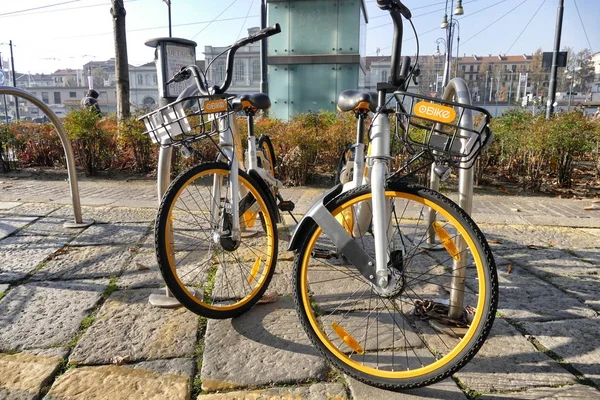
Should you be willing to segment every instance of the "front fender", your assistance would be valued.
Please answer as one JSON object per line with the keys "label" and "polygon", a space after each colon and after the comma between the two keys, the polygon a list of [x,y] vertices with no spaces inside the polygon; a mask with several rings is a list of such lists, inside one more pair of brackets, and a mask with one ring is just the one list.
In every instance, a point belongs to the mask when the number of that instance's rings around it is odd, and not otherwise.
{"label": "front fender", "polygon": [[311,207],[305,214],[300,221],[293,233],[288,247],[288,251],[296,251],[306,236],[311,225],[314,221],[310,215],[312,210],[322,205],[326,205],[330,200],[334,198],[342,192],[343,188],[343,184],[338,184],[323,194]]}

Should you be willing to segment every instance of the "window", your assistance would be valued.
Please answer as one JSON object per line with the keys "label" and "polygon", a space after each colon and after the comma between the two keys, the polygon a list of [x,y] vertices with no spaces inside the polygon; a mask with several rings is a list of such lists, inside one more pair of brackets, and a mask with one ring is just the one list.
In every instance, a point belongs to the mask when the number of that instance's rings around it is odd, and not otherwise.
{"label": "window", "polygon": [[151,79],[150,81],[150,76],[151,75],[147,74],[146,73],[145,78],[146,85],[150,85]]}
{"label": "window", "polygon": [[474,67],[475,66],[471,65],[469,67],[469,72],[473,72],[474,71]]}
{"label": "window", "polygon": [[466,72],[466,66],[464,65],[462,65],[462,72]]}
{"label": "window", "polygon": [[244,63],[240,61],[236,61],[234,67],[234,81],[237,82],[243,82],[245,79],[245,65]]}
{"label": "window", "polygon": [[255,82],[260,82],[261,78],[260,61],[259,59],[256,59],[252,60],[252,81]]}
{"label": "window", "polygon": [[156,85],[157,83],[157,75],[155,74],[153,74],[153,84]]}
{"label": "window", "polygon": [[77,97],[76,92],[69,92],[69,97],[71,98],[75,98]]}
{"label": "window", "polygon": [[225,65],[224,61],[219,61],[216,67],[216,82],[214,83],[219,83],[223,81],[225,78]]}
{"label": "window", "polygon": [[143,84],[143,75],[139,74],[137,76],[137,83],[141,85]]}
{"label": "window", "polygon": [[47,104],[49,104],[49,93],[47,92],[42,92],[42,101]]}
{"label": "window", "polygon": [[491,72],[492,70],[492,65],[490,65],[492,64],[488,65],[488,71]]}
{"label": "window", "polygon": [[382,70],[384,71],[381,71],[381,82],[387,82],[387,78],[388,74],[386,70]]}

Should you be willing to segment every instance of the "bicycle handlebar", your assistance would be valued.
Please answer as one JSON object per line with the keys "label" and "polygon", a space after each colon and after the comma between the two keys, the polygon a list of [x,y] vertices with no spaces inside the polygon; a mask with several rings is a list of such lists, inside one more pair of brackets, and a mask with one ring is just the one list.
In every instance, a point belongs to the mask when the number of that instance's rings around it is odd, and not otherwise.
{"label": "bicycle handlebar", "polygon": [[189,79],[193,75],[199,91],[202,95],[217,94],[224,94],[231,84],[233,73],[233,67],[234,55],[239,48],[251,43],[262,40],[270,36],[280,33],[282,29],[277,22],[275,25],[266,28],[259,31],[253,35],[239,40],[232,44],[227,51],[226,72],[225,80],[220,85],[216,85],[208,88],[200,76],[199,68],[194,64],[183,67],[166,83],[179,82]]}
{"label": "bicycle handlebar", "polygon": [[404,84],[409,74],[410,57],[402,57],[402,63],[399,59],[401,55],[403,32],[403,24],[402,17],[410,19],[412,15],[409,9],[399,0],[377,0],[377,4],[380,9],[389,11],[391,17],[394,25],[394,30],[391,61],[391,84],[394,86],[400,86]]}

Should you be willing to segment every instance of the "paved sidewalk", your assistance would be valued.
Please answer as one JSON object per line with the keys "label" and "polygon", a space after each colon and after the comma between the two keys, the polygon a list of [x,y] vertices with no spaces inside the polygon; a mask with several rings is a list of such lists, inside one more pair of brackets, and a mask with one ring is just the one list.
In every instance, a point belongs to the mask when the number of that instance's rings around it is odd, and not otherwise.
{"label": "paved sidewalk", "polygon": [[[292,224],[280,228],[280,255],[271,288],[281,294],[275,303],[257,306],[238,319],[205,322],[185,309],[157,309],[147,304],[150,293],[161,293],[162,280],[154,259],[152,226],[157,204],[156,186],[152,181],[80,181],[80,189],[84,219],[94,219],[96,223],[85,229],[64,229],[63,222],[74,220],[66,182],[59,180],[13,179],[0,176],[0,399],[257,399],[261,398],[342,399],[520,399],[561,398],[600,399],[600,204],[593,201],[487,195],[474,198],[473,215],[491,243],[499,268],[500,293],[499,312],[492,334],[476,358],[452,378],[420,390],[395,393],[372,388],[332,371],[311,345],[299,323],[293,303],[291,282],[292,254],[285,251]],[[296,201],[299,216],[323,190],[305,187],[284,189],[283,196]]]}

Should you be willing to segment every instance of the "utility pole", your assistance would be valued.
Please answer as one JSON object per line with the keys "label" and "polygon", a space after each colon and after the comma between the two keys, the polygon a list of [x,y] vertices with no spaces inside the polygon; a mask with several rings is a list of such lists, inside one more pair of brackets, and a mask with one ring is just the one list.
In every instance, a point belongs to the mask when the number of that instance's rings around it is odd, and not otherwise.
{"label": "utility pole", "polygon": [[555,33],[555,39],[551,71],[551,78],[549,86],[549,91],[547,103],[546,115],[546,119],[550,119],[553,112],[556,95],[558,60],[558,55],[560,48],[563,14],[564,6],[564,0],[559,0],[559,3],[557,13],[557,19]]}
{"label": "utility pole", "polygon": [[130,117],[130,101],[129,103],[130,89],[128,63],[126,36],[126,29],[125,22],[126,12],[123,4],[123,0],[112,0],[111,14],[113,18],[113,25],[115,49],[115,65],[117,97],[117,116],[118,122],[129,117]]}

